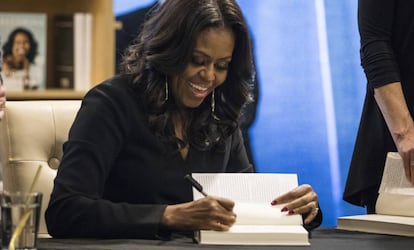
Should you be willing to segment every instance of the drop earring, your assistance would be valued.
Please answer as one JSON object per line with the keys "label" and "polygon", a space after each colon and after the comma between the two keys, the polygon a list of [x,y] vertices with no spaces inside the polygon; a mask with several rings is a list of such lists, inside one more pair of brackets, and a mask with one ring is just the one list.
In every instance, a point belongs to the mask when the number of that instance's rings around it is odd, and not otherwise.
{"label": "drop earring", "polygon": [[218,121],[219,120],[221,120],[216,116],[215,111],[215,90],[213,90],[211,98],[211,113],[213,118]]}
{"label": "drop earring", "polygon": [[169,98],[168,83],[167,77],[166,76],[165,83],[165,95],[164,102],[167,102]]}

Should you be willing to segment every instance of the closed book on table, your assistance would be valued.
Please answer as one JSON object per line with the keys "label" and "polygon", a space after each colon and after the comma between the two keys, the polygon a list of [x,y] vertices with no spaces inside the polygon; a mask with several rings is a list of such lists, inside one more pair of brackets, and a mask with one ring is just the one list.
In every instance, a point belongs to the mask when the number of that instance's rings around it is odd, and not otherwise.
{"label": "closed book on table", "polygon": [[409,182],[404,173],[403,162],[398,152],[388,152],[386,160],[383,175],[379,191],[379,195],[376,204],[376,214],[371,214],[347,216],[339,217],[337,223],[337,228],[344,230],[357,231],[373,233],[407,236],[414,237],[414,186]]}

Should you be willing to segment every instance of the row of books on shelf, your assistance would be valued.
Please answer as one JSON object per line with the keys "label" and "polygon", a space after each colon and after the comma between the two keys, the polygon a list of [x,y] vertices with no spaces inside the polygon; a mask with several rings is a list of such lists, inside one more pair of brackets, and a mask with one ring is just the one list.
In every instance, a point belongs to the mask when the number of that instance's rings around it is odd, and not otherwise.
{"label": "row of books on shelf", "polygon": [[[91,75],[92,13],[83,13],[65,14],[49,16],[45,13],[13,12],[0,12],[0,42],[2,51],[1,55],[2,59],[2,69],[1,73],[6,91],[41,90],[48,88],[69,89],[83,91],[89,88],[91,80]],[[52,24],[50,27],[54,30],[48,30],[48,18]],[[53,85],[45,83],[50,81]],[[50,57],[46,55],[52,53]],[[46,72],[50,70],[54,72]]]}

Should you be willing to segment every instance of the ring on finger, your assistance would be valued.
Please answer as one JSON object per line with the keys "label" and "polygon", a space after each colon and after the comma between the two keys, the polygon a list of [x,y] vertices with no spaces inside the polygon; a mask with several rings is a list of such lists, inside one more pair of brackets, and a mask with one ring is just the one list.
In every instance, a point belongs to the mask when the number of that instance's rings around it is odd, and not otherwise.
{"label": "ring on finger", "polygon": [[317,214],[319,210],[319,209],[316,203],[313,203],[313,206],[311,212]]}

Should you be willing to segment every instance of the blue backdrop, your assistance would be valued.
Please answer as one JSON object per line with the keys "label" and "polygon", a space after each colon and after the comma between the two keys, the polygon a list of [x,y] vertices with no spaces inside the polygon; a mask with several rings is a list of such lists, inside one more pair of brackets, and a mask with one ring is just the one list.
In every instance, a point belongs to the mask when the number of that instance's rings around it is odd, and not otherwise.
{"label": "blue backdrop", "polygon": [[[253,151],[258,171],[263,172],[298,173],[300,183],[310,183],[319,195],[320,204],[324,212],[323,226],[335,226],[337,216],[365,213],[363,208],[350,205],[342,200],[343,187],[345,183],[361,112],[366,83],[359,60],[359,39],[357,25],[357,0],[338,1],[328,0],[237,0],[244,12],[253,33],[255,54],[258,70],[260,93],[258,116],[251,131]],[[114,0],[114,11],[117,15],[151,3],[151,0]]]}

